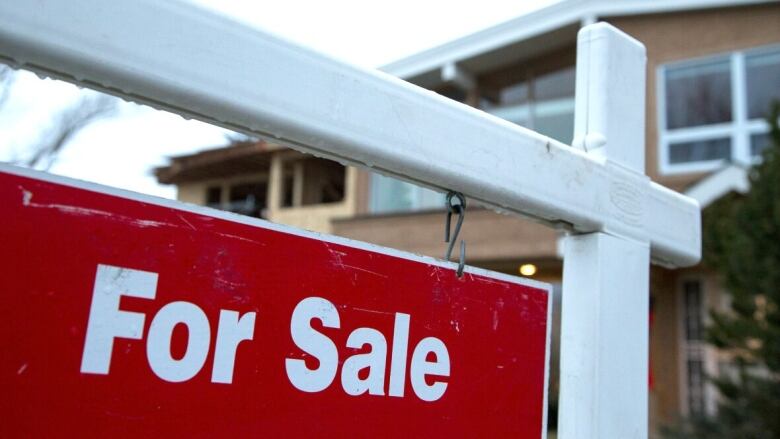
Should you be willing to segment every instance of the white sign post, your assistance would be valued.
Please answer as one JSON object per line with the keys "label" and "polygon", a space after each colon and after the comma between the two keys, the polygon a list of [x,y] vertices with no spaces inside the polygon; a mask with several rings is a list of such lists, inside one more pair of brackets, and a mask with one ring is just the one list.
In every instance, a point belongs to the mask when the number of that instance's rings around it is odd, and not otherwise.
{"label": "white sign post", "polygon": [[[648,337],[650,237],[626,236],[618,231],[607,230],[588,234],[569,235],[564,242],[564,266],[562,315],[559,437],[567,439],[642,438],[647,436],[648,397]],[[595,24],[582,29],[578,37],[575,121],[575,146],[604,161],[606,166],[617,172],[631,174],[636,180],[635,185],[609,187],[610,200],[623,211],[623,222],[641,224],[644,206],[633,198],[636,187],[647,182],[644,170],[645,49],[640,43],[606,24]]]}
{"label": "white sign post", "polygon": [[607,24],[590,25],[581,31],[578,44],[576,134],[573,147],[378,72],[358,69],[185,3],[151,0],[116,0],[108,4],[100,0],[43,0],[35,2],[0,2],[0,60],[112,94],[253,135],[269,136],[294,148],[405,179],[441,191],[455,190],[494,209],[516,213],[570,232],[565,242],[560,431],[563,438],[642,438],[647,436],[648,278],[650,260],[669,266],[688,266],[700,258],[700,211],[696,202],[649,181],[644,174],[644,46]]}

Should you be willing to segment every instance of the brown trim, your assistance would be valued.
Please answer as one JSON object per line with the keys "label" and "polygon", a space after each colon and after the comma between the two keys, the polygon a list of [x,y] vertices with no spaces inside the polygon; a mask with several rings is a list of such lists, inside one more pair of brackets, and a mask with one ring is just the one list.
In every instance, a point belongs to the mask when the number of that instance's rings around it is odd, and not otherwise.
{"label": "brown trim", "polygon": [[173,157],[170,158],[170,165],[154,168],[153,173],[159,182],[165,184],[174,184],[197,181],[213,178],[218,178],[239,173],[267,170],[270,162],[270,153],[281,150],[283,146],[263,141],[235,143],[228,146],[210,149],[192,154]]}
{"label": "brown trim", "polygon": [[529,78],[558,70],[575,65],[576,57],[576,47],[573,43],[565,47],[528,60],[521,61],[491,72],[486,74],[480,75],[478,83],[485,88],[501,88]]}

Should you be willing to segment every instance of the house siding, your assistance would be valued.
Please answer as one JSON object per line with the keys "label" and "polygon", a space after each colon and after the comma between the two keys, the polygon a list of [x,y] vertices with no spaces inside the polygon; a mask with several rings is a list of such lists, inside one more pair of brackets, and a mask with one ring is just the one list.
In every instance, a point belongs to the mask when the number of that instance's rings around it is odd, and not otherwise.
{"label": "house siding", "polygon": [[612,17],[605,20],[643,43],[647,48],[646,115],[646,172],[653,180],[680,192],[705,175],[700,173],[692,174],[661,175],[658,168],[659,156],[657,92],[656,84],[658,67],[667,63],[766,45],[780,43],[780,2],[746,7],[739,7],[626,17]]}

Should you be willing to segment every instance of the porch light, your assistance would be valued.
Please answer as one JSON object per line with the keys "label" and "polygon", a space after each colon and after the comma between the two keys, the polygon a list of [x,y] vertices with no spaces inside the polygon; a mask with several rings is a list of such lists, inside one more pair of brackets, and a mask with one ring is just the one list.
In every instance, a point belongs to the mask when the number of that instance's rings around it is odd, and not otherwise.
{"label": "porch light", "polygon": [[519,273],[524,276],[532,276],[536,274],[537,270],[537,269],[536,265],[532,264],[522,264],[519,268]]}

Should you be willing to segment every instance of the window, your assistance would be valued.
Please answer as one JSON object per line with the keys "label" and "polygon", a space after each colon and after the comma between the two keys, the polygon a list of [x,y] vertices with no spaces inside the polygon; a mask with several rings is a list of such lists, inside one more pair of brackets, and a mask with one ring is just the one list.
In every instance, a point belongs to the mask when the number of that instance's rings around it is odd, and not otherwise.
{"label": "window", "polygon": [[462,88],[450,85],[441,88],[435,91],[439,94],[446,97],[459,102],[464,102],[467,96],[465,91]]}
{"label": "window", "polygon": [[219,209],[222,205],[222,186],[212,186],[207,188],[206,193],[206,206]]}
{"label": "window", "polygon": [[751,135],[750,146],[751,144],[751,155],[757,156],[761,154],[770,144],[770,138],[768,133],[762,133],[760,134],[755,134]]}
{"label": "window", "polygon": [[752,119],[759,118],[765,118],[772,101],[776,100],[780,100],[780,50],[774,51],[760,51],[745,55],[747,94],[748,117]]}
{"label": "window", "polygon": [[342,202],[345,198],[346,178],[346,169],[342,164],[328,160],[308,157],[303,159],[285,161],[282,169],[281,208],[308,206]]}
{"label": "window", "polygon": [[265,214],[267,193],[267,183],[264,179],[257,181],[243,181],[230,184],[226,182],[219,185],[209,186],[205,189],[205,204],[209,207],[260,218],[264,218]]}
{"label": "window", "polygon": [[681,338],[682,368],[683,392],[682,390],[683,404],[687,409],[687,413],[694,416],[714,413],[715,408],[715,392],[707,382],[705,375],[715,367],[711,363],[713,359],[711,348],[707,347],[705,337],[705,298],[702,281],[698,279],[690,279],[684,281],[681,286]]}
{"label": "window", "polygon": [[574,103],[575,69],[573,66],[533,77],[527,80],[507,85],[497,90],[488,90],[481,102],[480,107],[490,113],[502,118],[531,129],[565,143],[570,143],[572,139],[574,120]]}
{"label": "window", "polygon": [[727,58],[668,69],[666,79],[667,129],[674,129],[729,122],[732,120],[732,109],[730,67],[730,60]]}
{"label": "window", "polygon": [[[570,143],[573,137],[575,72],[574,65],[565,68],[518,80],[523,74],[512,74],[513,83],[502,79],[500,84],[480,84],[480,97],[479,108],[498,117],[531,129],[565,143]],[[382,213],[437,209],[444,209],[444,195],[406,182],[372,173],[370,191],[370,212],[375,213]],[[443,95],[462,102],[466,97],[462,92],[452,88],[444,88],[437,91]]]}
{"label": "window", "polygon": [[702,342],[704,328],[703,328],[701,286],[699,281],[686,281],[683,285],[685,320],[685,331],[686,341],[691,342]]}
{"label": "window", "polygon": [[379,174],[371,174],[370,199],[370,209],[372,213],[383,213],[437,209],[443,209],[445,205],[445,199],[443,194],[409,183],[393,178],[383,176]]}
{"label": "window", "polygon": [[228,204],[225,209],[232,212],[260,218],[264,217],[264,210],[266,206],[267,182],[256,182],[237,184],[229,187],[228,196]]}
{"label": "window", "polygon": [[729,160],[731,152],[731,143],[730,138],[718,138],[707,140],[699,140],[687,142],[681,142],[670,145],[669,154],[669,160],[670,164],[687,163],[700,161],[723,160]]}
{"label": "window", "polygon": [[667,65],[659,68],[658,81],[660,170],[664,173],[695,172],[711,171],[728,162],[751,164],[766,146],[768,126],[764,120],[771,102],[775,99],[780,99],[780,47],[757,49]]}
{"label": "window", "polygon": [[687,407],[690,415],[704,415],[705,401],[704,390],[705,384],[703,354],[703,325],[702,312],[703,314],[701,283],[697,280],[684,281],[682,289],[683,299],[683,322],[685,342],[684,346],[685,378],[687,382]]}

